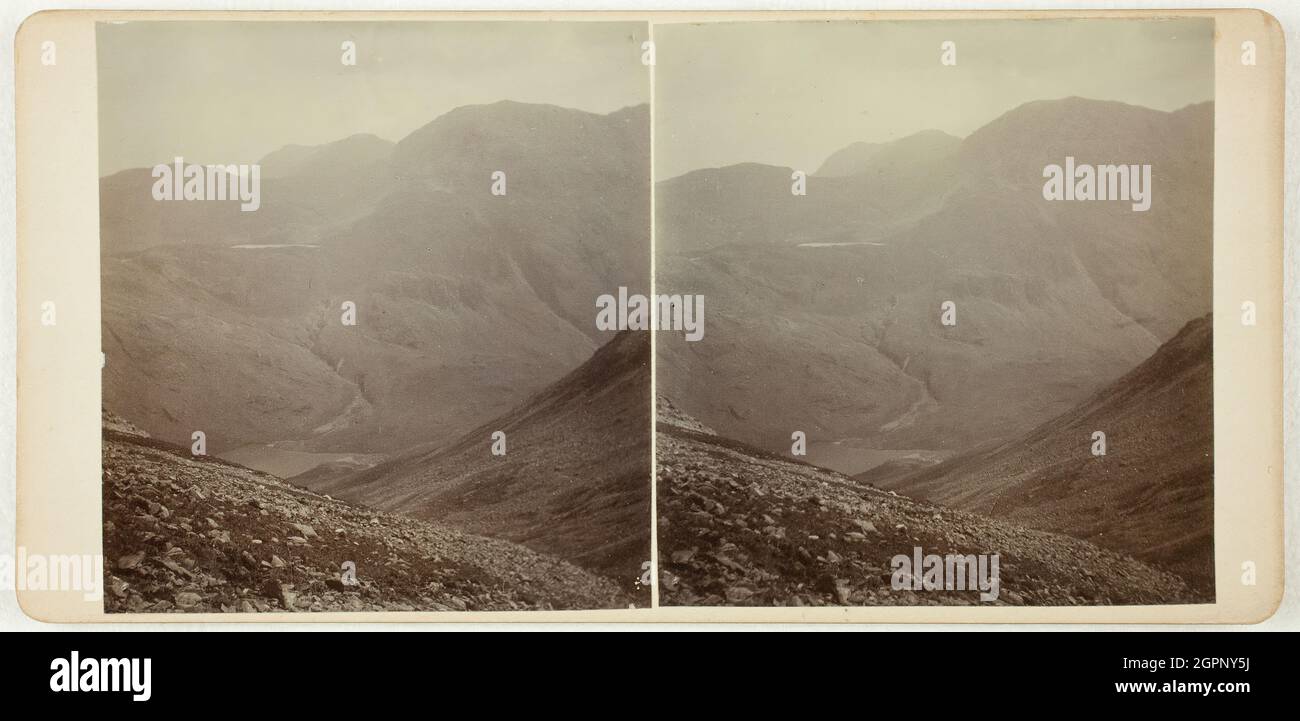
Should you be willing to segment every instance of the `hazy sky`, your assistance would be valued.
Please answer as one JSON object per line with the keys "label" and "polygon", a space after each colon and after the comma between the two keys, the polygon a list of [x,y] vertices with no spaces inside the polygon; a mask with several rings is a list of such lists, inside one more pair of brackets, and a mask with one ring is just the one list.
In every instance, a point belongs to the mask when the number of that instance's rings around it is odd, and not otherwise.
{"label": "hazy sky", "polygon": [[[1075,96],[1115,100],[1167,111],[1214,98],[1213,20],[1170,21],[1099,20],[741,23],[656,26],[655,125],[656,177],[659,181],[695,169],[758,161],[814,172],[831,153],[855,141],[883,142],[932,128],[962,137],[1025,101]],[[957,66],[940,65],[940,44],[951,39],[957,46]]]}
{"label": "hazy sky", "polygon": [[[649,101],[649,73],[641,63],[641,43],[649,37],[645,23],[476,21],[348,23],[326,22],[144,22],[100,25],[97,31],[101,176],[132,167],[150,167],[179,155],[195,162],[250,163],[287,144],[309,145],[333,141],[358,133],[372,133],[394,142],[455,107],[504,99],[552,104],[602,113]],[[357,43],[357,65],[349,68],[340,62],[343,40]]]}

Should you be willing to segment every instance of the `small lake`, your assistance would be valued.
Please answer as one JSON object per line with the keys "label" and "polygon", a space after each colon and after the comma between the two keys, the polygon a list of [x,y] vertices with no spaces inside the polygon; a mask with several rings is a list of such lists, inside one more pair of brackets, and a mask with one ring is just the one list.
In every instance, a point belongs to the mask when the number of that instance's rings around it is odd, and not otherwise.
{"label": "small lake", "polygon": [[928,449],[881,449],[864,447],[865,442],[859,439],[845,439],[837,441],[808,441],[805,461],[849,475],[855,475],[886,462],[914,456],[931,460],[942,460],[952,454],[948,451]]}
{"label": "small lake", "polygon": [[270,445],[247,445],[217,455],[221,458],[257,470],[271,474],[283,479],[297,475],[322,464],[340,461],[354,463],[360,468],[371,466],[382,460],[382,456],[374,454],[352,453],[323,453],[283,449]]}

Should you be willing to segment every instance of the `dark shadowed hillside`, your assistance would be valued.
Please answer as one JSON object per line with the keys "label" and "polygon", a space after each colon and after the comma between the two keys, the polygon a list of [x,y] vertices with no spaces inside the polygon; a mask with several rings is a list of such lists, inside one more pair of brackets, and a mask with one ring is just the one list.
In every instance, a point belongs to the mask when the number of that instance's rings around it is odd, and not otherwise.
{"label": "dark shadowed hillside", "polygon": [[[506,414],[471,431],[452,444],[426,446],[358,474],[316,480],[316,490],[422,519],[434,519],[475,533],[508,539],[613,577],[623,586],[635,586],[649,557],[650,503],[650,340],[647,332],[624,332],[615,336],[580,367]],[[492,435],[496,430],[506,433],[506,456],[491,455]]]}
{"label": "dark shadowed hillside", "polygon": [[[1145,362],[1074,409],[1009,442],[962,455],[916,473],[899,475],[885,468],[858,477],[908,495],[1042,529],[1069,534],[1182,573],[1202,596],[1213,597],[1214,571],[1213,546],[1214,506],[1212,323],[1209,315],[1192,321]],[[1106,433],[1107,455],[1092,455],[1093,432]]]}

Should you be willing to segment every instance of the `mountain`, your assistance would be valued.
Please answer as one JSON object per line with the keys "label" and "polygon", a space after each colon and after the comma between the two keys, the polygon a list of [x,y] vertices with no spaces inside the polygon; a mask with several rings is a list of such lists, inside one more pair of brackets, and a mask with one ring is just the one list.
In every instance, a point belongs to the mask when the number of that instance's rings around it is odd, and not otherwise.
{"label": "mountain", "polygon": [[[1068,410],[1145,359],[1189,321],[1210,311],[1212,254],[1213,105],[1205,103],[1169,113],[1118,103],[1068,98],[1030,103],[1013,109],[943,152],[917,151],[909,164],[905,141],[869,151],[894,158],[877,171],[837,176],[841,164],[868,163],[859,147],[837,154],[828,174],[808,177],[806,197],[791,195],[790,169],[748,164],[689,173],[657,184],[656,286],[668,292],[705,294],[709,310],[704,340],[694,343],[663,333],[658,347],[658,386],[688,413],[725,436],[772,450],[788,449],[793,430],[807,433],[810,459],[853,475],[881,463],[880,453],[954,452],[987,442],[1013,438]],[[1049,202],[1042,197],[1044,166],[1063,163],[1068,155],[1083,163],[1151,163],[1154,186],[1150,211],[1136,212],[1125,202]],[[949,300],[955,307],[955,325],[942,324],[941,309]],[[858,459],[845,458],[844,448],[861,448]]]}
{"label": "mountain", "polygon": [[263,178],[304,177],[313,178],[355,174],[359,168],[386,162],[393,151],[394,143],[370,134],[357,134],[334,142],[316,146],[288,145],[263,157],[259,162]]}
{"label": "mountain", "polygon": [[929,504],[870,487],[838,473],[771,453],[720,436],[688,430],[682,423],[659,423],[657,439],[657,491],[660,600],[663,605],[739,606],[984,605],[977,591],[894,589],[892,559],[899,554],[912,558],[917,548],[924,554],[998,554],[999,593],[992,605],[1077,605],[1188,603],[1196,598],[1179,577],[1123,555],[1071,537],[1021,527],[1008,522]]}
{"label": "mountain", "polygon": [[960,139],[937,130],[925,130],[889,143],[872,143],[860,142],[851,144],[829,156],[815,174],[821,177],[842,177],[870,173],[896,175],[907,167],[922,163],[928,165],[944,162],[956,153],[961,144]]}
{"label": "mountain", "polygon": [[[1055,532],[1069,534],[1175,571],[1212,599],[1214,583],[1213,337],[1210,315],[1192,321],[1147,360],[1070,411],[1048,421],[1019,438],[963,454],[915,473],[889,479],[870,472],[858,477],[914,497]],[[1094,456],[1091,452],[1094,431],[1106,433],[1106,455]]]}
{"label": "mountain", "polygon": [[[104,428],[103,467],[105,610],[110,612],[459,611],[619,608],[631,601],[614,583],[562,561],[501,540],[478,537],[442,526],[359,507],[290,486],[280,479],[207,456],[191,456],[188,449],[124,430],[128,425],[117,420]],[[344,581],[344,563],[354,563],[356,585]]]}
{"label": "mountain", "polygon": [[[128,169],[100,179],[101,253],[108,256],[163,246],[198,246],[252,244],[318,243],[328,228],[355,220],[394,188],[394,177],[387,169],[394,144],[371,135],[358,135],[318,146],[289,145],[256,161],[260,166],[262,207],[252,213],[241,210],[238,202],[156,201],[152,195],[152,168]],[[247,163],[252,159],[227,159],[221,163]],[[171,166],[174,158],[162,158],[160,162]],[[188,163],[205,161],[194,158],[183,158]]]}
{"label": "mountain", "polygon": [[[455,526],[472,533],[507,539],[613,578],[626,587],[635,588],[649,556],[650,506],[650,340],[647,332],[627,331],[617,334],[581,366],[509,412],[473,430],[451,444],[429,444],[359,473],[317,481],[315,490],[378,508]],[[493,433],[505,433],[505,456],[492,455]]]}
{"label": "mountain", "polygon": [[[261,209],[242,213],[236,204],[152,201],[149,169],[125,171],[101,180],[102,293],[105,402],[158,438],[187,445],[194,430],[205,432],[211,453],[238,452],[243,463],[269,468],[284,454],[320,454],[324,464],[336,453],[393,454],[419,444],[448,441],[506,411],[578,366],[604,341],[594,323],[593,298],[623,286],[643,293],[649,283],[649,116],[645,105],[601,115],[551,106],[506,102],[455,109],[394,143],[363,135],[312,148],[289,147],[266,156]],[[507,173],[507,195],[490,193],[494,171]],[[343,303],[355,303],[356,325],[343,324]]]}

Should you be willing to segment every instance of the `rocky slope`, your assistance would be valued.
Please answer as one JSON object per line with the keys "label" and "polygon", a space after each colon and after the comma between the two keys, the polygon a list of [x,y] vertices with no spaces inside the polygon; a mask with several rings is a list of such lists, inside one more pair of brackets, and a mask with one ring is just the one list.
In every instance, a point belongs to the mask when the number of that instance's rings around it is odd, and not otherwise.
{"label": "rocky slope", "polygon": [[[1070,411],[1013,440],[960,455],[938,465],[901,476],[870,473],[860,476],[884,487],[930,501],[1006,519],[1029,526],[1073,535],[1173,570],[1187,578],[1203,597],[1213,599],[1214,580],[1213,335],[1210,315],[1192,321],[1147,360]],[[1107,455],[1091,454],[1093,431],[1106,433]]]}
{"label": "rocky slope", "polygon": [[917,546],[925,553],[999,554],[1000,605],[1085,605],[1179,603],[1194,597],[1180,578],[1131,558],[1068,536],[1049,533],[905,498],[855,482],[844,475],[787,459],[720,437],[689,431],[675,424],[658,425],[658,538],[660,562],[660,600],[663,605],[752,606],[898,605],[982,604],[976,591],[893,590],[891,559],[897,554],[911,556]]}
{"label": "rocky slope", "polygon": [[[508,542],[471,535],[436,524],[367,509],[287,485],[279,479],[206,456],[190,457],[189,449],[106,427],[103,445],[104,552],[106,559],[105,610],[115,612],[463,611],[578,609],[624,607],[632,601],[614,583],[569,564]],[[355,584],[344,578],[344,563],[355,563]]]}
{"label": "rocky slope", "polygon": [[[650,555],[650,340],[648,332],[626,331],[613,336],[586,363],[507,413],[475,429],[451,444],[429,444],[362,472],[316,483],[316,489],[370,506],[446,523],[475,533],[508,539],[614,578],[625,587],[649,594],[638,582]],[[505,456],[492,455],[492,435],[499,430],[505,434]]]}

